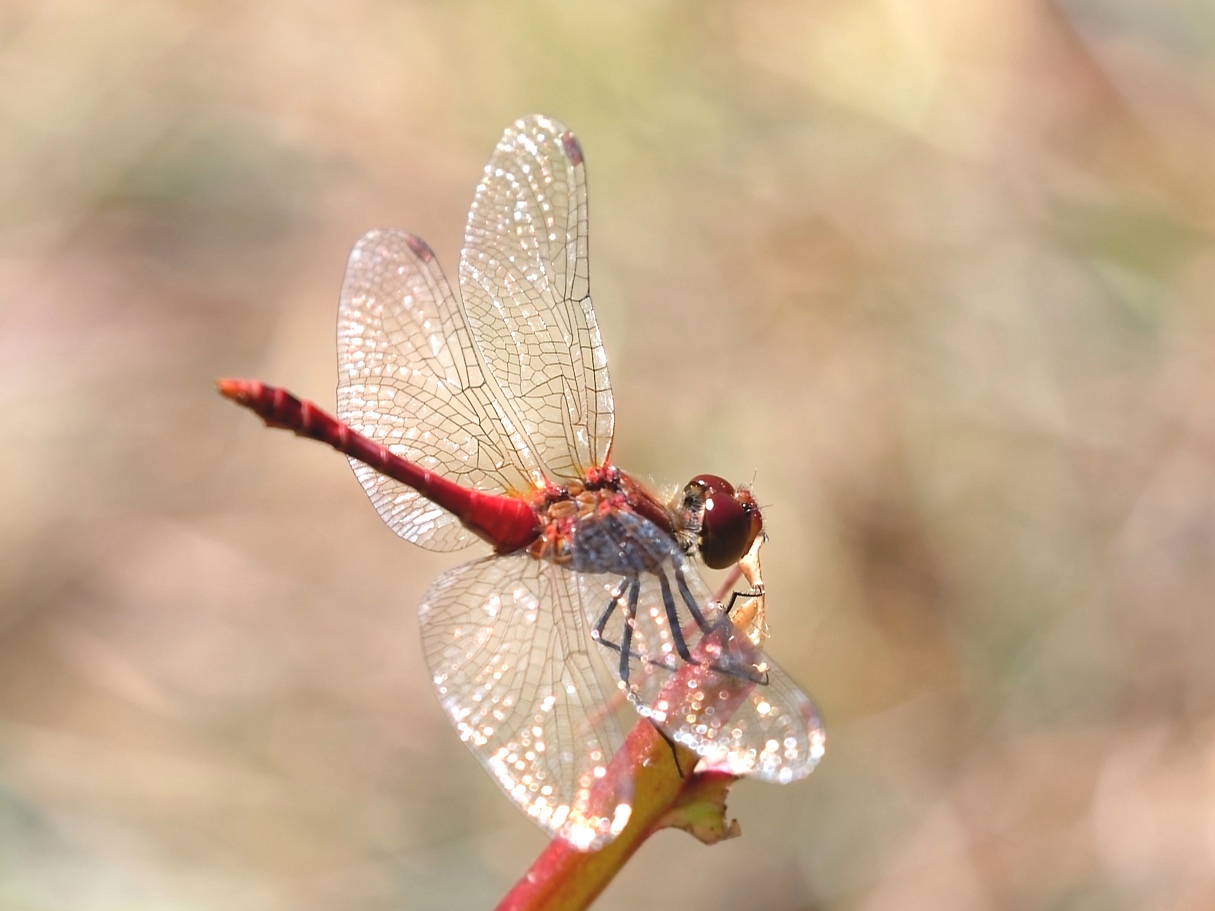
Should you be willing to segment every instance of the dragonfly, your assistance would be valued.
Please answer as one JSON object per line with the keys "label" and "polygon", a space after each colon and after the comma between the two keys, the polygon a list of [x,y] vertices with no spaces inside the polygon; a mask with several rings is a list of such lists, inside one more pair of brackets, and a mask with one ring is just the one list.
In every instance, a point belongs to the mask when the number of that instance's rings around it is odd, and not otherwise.
{"label": "dragonfly", "polygon": [[764,534],[762,514],[749,488],[703,473],[668,498],[612,463],[613,394],[589,285],[587,188],[583,152],[574,134],[556,119],[533,114],[506,128],[484,170],[468,214],[455,294],[428,244],[402,230],[372,230],[352,250],[339,299],[337,417],[283,389],[254,380],[219,379],[220,393],[257,413],[266,424],[326,443],[344,454],[382,519],[399,537],[444,553],[484,541],[493,551],[435,578],[418,607],[423,648],[439,703],[460,737],[511,800],[548,833],[586,852],[617,837],[632,813],[632,775],[624,764],[610,762],[625,738],[619,704],[655,724],[666,739],[694,751],[702,768],[784,784],[806,776],[824,754],[825,736],[816,706],[762,650],[760,638],[744,635],[702,579],[697,564],[721,570],[741,560]]}

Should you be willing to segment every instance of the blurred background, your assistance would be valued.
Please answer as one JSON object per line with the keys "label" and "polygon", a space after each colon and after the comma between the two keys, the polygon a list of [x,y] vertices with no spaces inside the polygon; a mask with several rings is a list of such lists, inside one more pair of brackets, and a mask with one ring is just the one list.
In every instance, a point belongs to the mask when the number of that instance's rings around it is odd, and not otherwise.
{"label": "blurred background", "polygon": [[452,734],[431,693],[416,634],[415,604],[433,576],[464,558],[420,552],[384,528],[339,455],[262,426],[214,394],[214,376],[255,376],[332,405],[337,295],[349,247],[370,226],[403,226],[427,238],[454,276],[467,203],[502,128],[532,110],[563,118],[581,138],[590,173],[593,288],[617,397],[616,463],[671,486],[706,470],[753,484],[766,510],[771,654],[820,701],[829,726],[827,759],[811,779],[782,789],[743,781],[731,793],[743,837],[709,849],[676,831],[656,835],[601,898],[601,909],[1204,909],[1215,907],[1215,328],[1210,289],[1215,279],[1215,20],[1206,2],[1107,0],[855,0],[692,3],[136,2],[6,2],[0,17],[0,907],[16,909],[467,909],[491,907],[545,844]]}

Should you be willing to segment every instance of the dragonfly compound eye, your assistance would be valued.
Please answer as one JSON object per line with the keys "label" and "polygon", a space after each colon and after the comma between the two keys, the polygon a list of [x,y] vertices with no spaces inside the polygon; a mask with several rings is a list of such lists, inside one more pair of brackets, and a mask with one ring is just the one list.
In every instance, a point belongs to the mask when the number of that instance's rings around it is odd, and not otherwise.
{"label": "dragonfly compound eye", "polygon": [[703,474],[692,479],[684,489],[683,503],[689,526],[698,530],[698,543],[701,556],[707,566],[714,569],[725,568],[738,561],[748,550],[762,529],[762,515],[749,490],[744,489],[736,490],[729,482],[718,476]]}

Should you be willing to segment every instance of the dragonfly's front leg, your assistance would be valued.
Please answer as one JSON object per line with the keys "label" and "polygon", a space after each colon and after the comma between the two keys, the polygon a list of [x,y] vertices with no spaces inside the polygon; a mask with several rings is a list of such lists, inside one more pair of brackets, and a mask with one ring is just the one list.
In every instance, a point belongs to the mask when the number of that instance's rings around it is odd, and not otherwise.
{"label": "dragonfly's front leg", "polygon": [[[641,658],[635,654],[629,654],[639,593],[640,582],[637,577],[622,580],[592,629],[592,639],[609,648],[618,652],[620,656],[618,672],[620,680],[627,688],[629,673],[629,658]],[[625,613],[620,644],[605,638],[605,629],[612,615],[617,609],[622,607],[621,602],[627,589],[627,606],[623,607]]]}
{"label": "dragonfly's front leg", "polygon": [[[755,540],[749,550],[737,563],[736,572],[745,578],[750,586],[750,592],[733,591],[726,612],[736,627],[743,632],[753,645],[762,647],[769,634],[766,618],[765,586],[762,577],[759,560],[759,551],[767,539],[766,534],[761,534]],[[741,598],[742,604],[735,609],[737,603]]]}
{"label": "dragonfly's front leg", "polygon": [[728,603],[723,606],[725,613],[728,615],[732,612],[736,603],[739,599],[750,600],[762,597],[765,593],[764,589],[759,588],[746,591],[733,590]]}

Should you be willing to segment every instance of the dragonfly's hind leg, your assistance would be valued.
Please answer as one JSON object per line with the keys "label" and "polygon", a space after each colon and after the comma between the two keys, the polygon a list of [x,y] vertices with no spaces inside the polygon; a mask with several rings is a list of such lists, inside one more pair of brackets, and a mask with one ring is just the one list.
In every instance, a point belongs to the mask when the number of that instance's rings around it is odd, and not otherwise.
{"label": "dragonfly's hind leg", "polygon": [[639,597],[640,579],[634,576],[628,587],[628,593],[627,606],[621,633],[619,673],[621,682],[627,686],[629,677],[630,668],[629,663],[631,642],[635,625],[635,619]]}
{"label": "dragonfly's hind leg", "polygon": [[594,626],[591,633],[592,639],[607,647],[620,653],[620,674],[622,681],[627,684],[628,668],[628,639],[632,636],[629,621],[631,614],[627,615],[624,624],[624,644],[617,643],[605,638],[604,633],[611,616],[621,604],[621,600],[627,587],[630,600],[635,607],[638,595],[639,580],[635,577],[631,579],[622,579]]}
{"label": "dragonfly's hind leg", "polygon": [[[676,668],[671,664],[653,659],[646,659],[631,648],[640,591],[640,577],[623,578],[590,632],[593,640],[620,654],[618,670],[620,680],[627,686],[630,674],[630,658],[661,667],[672,672]],[[621,635],[621,643],[613,642],[604,635],[608,623],[617,608],[625,612]]]}

